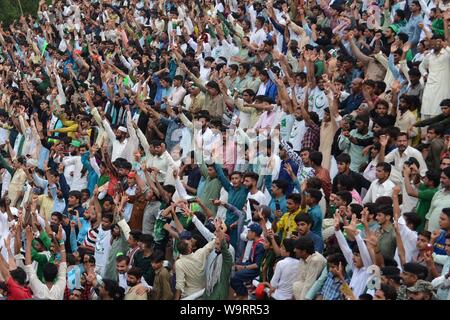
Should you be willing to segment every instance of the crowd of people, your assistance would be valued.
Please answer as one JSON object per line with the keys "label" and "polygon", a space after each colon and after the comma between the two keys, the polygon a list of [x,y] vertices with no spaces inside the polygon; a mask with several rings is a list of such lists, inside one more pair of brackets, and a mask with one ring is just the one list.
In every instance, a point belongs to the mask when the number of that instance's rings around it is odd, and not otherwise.
{"label": "crowd of people", "polygon": [[221,300],[225,299],[322,300],[450,300],[450,128],[450,2],[446,0],[267,0],[53,0],[51,5],[41,0],[36,17],[23,17],[0,29],[0,160],[1,188],[0,211],[0,298],[10,300],[37,299],[66,300]]}

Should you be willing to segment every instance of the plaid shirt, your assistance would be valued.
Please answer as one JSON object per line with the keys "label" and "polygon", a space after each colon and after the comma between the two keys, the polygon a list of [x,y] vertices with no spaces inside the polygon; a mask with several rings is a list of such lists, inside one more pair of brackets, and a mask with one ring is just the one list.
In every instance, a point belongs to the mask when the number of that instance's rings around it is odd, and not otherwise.
{"label": "plaid shirt", "polygon": [[308,124],[307,130],[303,138],[302,143],[302,148],[310,148],[315,151],[319,150],[320,138],[320,128],[318,125],[310,123],[311,124]]}
{"label": "plaid shirt", "polygon": [[[335,278],[335,277],[332,272],[328,272],[328,274],[321,291],[321,294],[323,298],[323,300],[344,300],[344,297],[340,290],[342,285],[339,279]],[[347,274],[345,276],[345,280],[348,284],[350,281]]]}

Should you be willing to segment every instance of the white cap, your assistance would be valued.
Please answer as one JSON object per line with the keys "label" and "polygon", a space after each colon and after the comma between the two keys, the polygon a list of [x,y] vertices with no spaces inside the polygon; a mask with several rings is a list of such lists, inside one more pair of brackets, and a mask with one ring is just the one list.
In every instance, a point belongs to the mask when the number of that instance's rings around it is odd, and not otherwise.
{"label": "white cap", "polygon": [[38,161],[34,159],[29,159],[26,161],[26,165],[29,166],[37,167],[38,165]]}
{"label": "white cap", "polygon": [[123,127],[124,126],[120,126],[119,125],[118,130],[123,132],[126,133],[127,133],[127,128]]}

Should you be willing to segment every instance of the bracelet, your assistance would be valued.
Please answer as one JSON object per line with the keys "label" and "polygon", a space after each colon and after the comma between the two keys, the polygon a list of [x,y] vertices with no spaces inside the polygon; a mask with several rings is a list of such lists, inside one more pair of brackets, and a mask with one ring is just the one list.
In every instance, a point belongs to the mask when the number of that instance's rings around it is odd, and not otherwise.
{"label": "bracelet", "polygon": [[59,242],[60,245],[64,245],[64,241],[62,240],[60,241]]}

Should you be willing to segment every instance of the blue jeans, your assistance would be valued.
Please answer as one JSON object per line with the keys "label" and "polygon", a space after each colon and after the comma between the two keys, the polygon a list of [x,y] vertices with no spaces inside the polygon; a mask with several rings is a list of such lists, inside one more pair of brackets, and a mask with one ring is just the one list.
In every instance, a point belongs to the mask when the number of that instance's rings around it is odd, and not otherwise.
{"label": "blue jeans", "polygon": [[236,272],[234,276],[231,278],[230,282],[231,286],[236,293],[240,296],[246,296],[248,293],[247,289],[244,283],[248,281],[252,281],[254,278],[258,276],[258,270],[242,270],[237,272]]}

